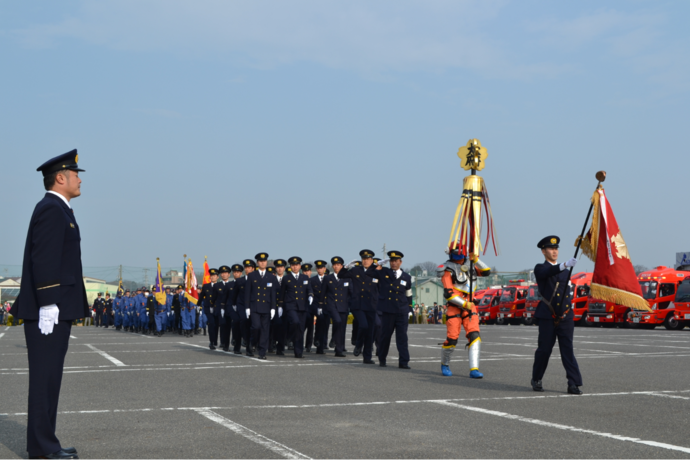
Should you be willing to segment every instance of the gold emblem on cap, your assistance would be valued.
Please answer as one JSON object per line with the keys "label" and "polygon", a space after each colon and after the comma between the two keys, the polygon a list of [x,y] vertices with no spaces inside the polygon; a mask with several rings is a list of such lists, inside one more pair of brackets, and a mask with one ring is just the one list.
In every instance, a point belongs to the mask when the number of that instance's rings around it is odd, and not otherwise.
{"label": "gold emblem on cap", "polygon": [[555,244],[557,243],[557,239],[555,238],[551,238],[550,241],[551,244]]}
{"label": "gold emblem on cap", "polygon": [[75,157],[75,163],[78,163],[78,153]]}

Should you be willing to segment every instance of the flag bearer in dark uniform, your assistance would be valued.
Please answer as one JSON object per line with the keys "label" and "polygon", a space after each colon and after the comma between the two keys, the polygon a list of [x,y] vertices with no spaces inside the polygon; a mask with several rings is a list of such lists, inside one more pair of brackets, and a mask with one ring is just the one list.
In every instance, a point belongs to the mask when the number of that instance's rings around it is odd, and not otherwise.
{"label": "flag bearer in dark uniform", "polygon": [[144,291],[146,298],[145,317],[148,321],[148,326],[144,333],[147,335],[152,335],[150,334],[161,336],[162,334],[161,332],[159,335],[156,323],[156,317],[157,309],[162,308],[165,312],[165,305],[163,304],[159,305],[153,293],[150,293],[148,289]]}
{"label": "flag bearer in dark uniform", "polygon": [[574,325],[569,286],[569,268],[574,267],[578,259],[572,258],[566,262],[557,264],[560,238],[556,236],[548,236],[540,241],[538,245],[546,259],[543,263],[535,265],[534,272],[538,287],[543,300],[539,302],[535,314],[539,329],[538,342],[538,348],[535,354],[531,384],[534,391],[543,392],[542,380],[556,339],[558,339],[561,360],[565,369],[568,383],[567,393],[578,395],[583,394],[579,388],[582,384],[582,379],[573,349],[573,339]]}
{"label": "flag bearer in dark uniform", "polygon": [[105,308],[105,302],[102,296],[102,292],[97,292],[97,298],[94,300],[93,307],[95,310],[96,315],[95,320],[95,324],[97,328],[103,325],[103,315]]}
{"label": "flag bearer in dark uniform", "polygon": [[[317,298],[312,289],[313,297],[312,301],[310,304],[305,320],[305,326],[306,336],[304,344],[305,352],[310,353],[313,344],[314,332],[314,319],[317,313],[318,303],[313,300]],[[312,269],[312,265],[307,263],[301,265],[302,272],[308,279],[311,288],[312,285],[311,281]]]}
{"label": "flag bearer in dark uniform", "polygon": [[276,277],[267,271],[268,253],[260,253],[255,256],[258,266],[257,270],[248,274],[244,291],[244,302],[247,312],[247,316],[251,318],[252,326],[253,343],[257,345],[259,359],[266,359],[266,355],[268,347],[270,323],[271,319],[275,316],[277,305],[277,286],[278,282]]}
{"label": "flag bearer in dark uniform", "polygon": [[113,301],[111,298],[109,293],[106,293],[105,297],[104,306],[104,327],[107,328],[112,323],[113,313]]}
{"label": "flag bearer in dark uniform", "polygon": [[215,307],[215,302],[218,291],[218,286],[214,286],[218,283],[218,270],[212,267],[209,272],[211,282],[203,285],[197,304],[203,308],[203,313],[205,316],[208,323],[208,327],[210,344],[209,346],[211,350],[215,350],[218,344],[218,336],[220,317],[220,309]]}
{"label": "flag bearer in dark uniform", "polygon": [[349,305],[350,298],[353,292],[352,283],[350,279],[344,279],[338,276],[343,268],[344,260],[340,257],[332,257],[331,262],[333,267],[334,273],[328,275],[324,278],[323,287],[321,294],[320,304],[324,309],[328,309],[333,320],[333,336],[336,357],[345,357],[345,332],[347,325]]}
{"label": "flag bearer in dark uniform", "polygon": [[379,365],[385,367],[391,340],[394,330],[396,335],[396,342],[399,358],[399,369],[410,369],[407,331],[409,318],[412,314],[412,290],[411,276],[400,269],[402,262],[403,254],[399,251],[388,251],[391,268],[383,267],[382,265],[370,266],[366,273],[370,276],[378,278],[379,282],[379,297],[378,308],[382,313],[381,317],[382,325],[381,338],[378,350]]}
{"label": "flag bearer in dark uniform", "polygon": [[27,450],[30,458],[78,458],[75,448],[62,448],[55,434],[57,413],[65,357],[68,347],[72,322],[90,315],[83,279],[80,243],[80,232],[69,200],[81,196],[80,185],[77,150],[73,150],[44,163],[37,170],[43,173],[44,188],[48,191],[34,209],[29,225],[24,254],[20,293],[10,312],[16,320],[23,319],[25,336],[28,352],[29,374],[27,435]]}
{"label": "flag bearer in dark uniform", "polygon": [[358,326],[358,334],[355,341],[356,345],[353,354],[358,357],[363,350],[363,364],[375,364],[372,359],[373,345],[378,299],[378,280],[367,273],[367,269],[373,266],[373,251],[365,249],[359,253],[362,260],[360,265],[356,265],[354,261],[347,265],[351,268],[341,270],[340,276],[352,283],[353,294],[350,307]]}
{"label": "flag bearer in dark uniform", "polygon": [[315,300],[312,305],[316,318],[314,341],[316,348],[316,354],[325,354],[324,349],[327,343],[328,327],[331,321],[329,312],[320,302],[327,265],[327,261],[317,260],[313,263],[317,270],[317,276],[310,278],[310,281]]}
{"label": "flag bearer in dark uniform", "polygon": [[291,270],[283,279],[281,283],[281,291],[279,297],[285,310],[284,314],[288,320],[289,328],[288,336],[292,339],[294,346],[294,353],[296,358],[303,358],[304,346],[304,327],[313,299],[313,294],[308,277],[300,272],[302,259],[299,257],[292,257],[288,260]]}
{"label": "flag bearer in dark uniform", "polygon": [[[245,259],[242,264],[244,268],[245,276],[241,276],[236,279],[233,291],[231,304],[240,316],[240,321],[241,341],[239,341],[240,336],[237,336],[237,340],[234,346],[234,353],[239,355],[241,351],[240,347],[242,341],[246,349],[246,356],[253,356],[253,348],[256,344],[252,342],[252,336],[251,321],[249,311],[245,304],[245,291],[247,278],[250,273],[254,271],[256,265],[254,261],[250,259]],[[236,269],[233,266],[233,271]],[[241,275],[241,268],[239,266]]]}
{"label": "flag bearer in dark uniform", "polygon": [[235,281],[230,279],[231,270],[229,266],[223,264],[219,269],[221,280],[217,285],[216,294],[216,307],[220,309],[220,332],[219,339],[223,351],[229,351],[230,341],[230,335],[233,327],[232,308],[227,305],[226,299],[231,296],[232,291],[234,287]]}

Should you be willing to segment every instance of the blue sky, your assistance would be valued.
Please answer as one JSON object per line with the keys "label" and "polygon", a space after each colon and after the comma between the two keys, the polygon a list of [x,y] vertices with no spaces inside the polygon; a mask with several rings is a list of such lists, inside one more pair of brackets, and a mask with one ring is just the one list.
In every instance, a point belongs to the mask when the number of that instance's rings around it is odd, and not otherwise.
{"label": "blue sky", "polygon": [[[405,267],[428,260],[442,262],[464,174],[456,151],[471,138],[479,138],[490,154],[483,175],[490,192],[502,255],[485,259],[501,271],[521,270],[542,260],[536,242],[550,233],[563,237],[566,255],[583,224],[598,169],[609,171],[605,187],[635,264],[672,266],[676,252],[690,249],[687,233],[690,217],[685,209],[690,73],[689,3],[664,1],[560,2],[513,1],[351,2],[297,1],[106,1],[0,2],[0,52],[2,56],[0,122],[2,237],[0,264],[20,264],[29,216],[44,190],[36,167],[51,157],[78,147],[83,174],[82,196],[73,202],[81,229],[84,266],[152,266],[158,256],[164,266],[175,266],[186,253],[199,265],[207,254],[211,265],[231,264],[265,250],[273,257],[354,258],[362,247],[380,252],[383,245],[406,253]],[[578,268],[592,269],[584,260]]]}

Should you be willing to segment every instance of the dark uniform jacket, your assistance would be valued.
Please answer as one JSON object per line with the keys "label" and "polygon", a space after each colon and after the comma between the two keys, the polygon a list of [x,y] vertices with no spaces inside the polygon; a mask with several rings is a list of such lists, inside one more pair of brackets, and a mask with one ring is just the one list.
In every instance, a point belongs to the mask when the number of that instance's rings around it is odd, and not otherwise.
{"label": "dark uniform jacket", "polygon": [[287,273],[282,279],[280,295],[281,303],[284,309],[288,310],[305,311],[309,311],[310,307],[308,298],[313,295],[311,284],[308,277],[301,272],[296,279],[293,273]]}
{"label": "dark uniform jacket", "polygon": [[323,308],[327,309],[331,315],[335,315],[339,313],[347,313],[349,305],[350,298],[353,292],[352,282],[350,279],[336,278],[336,274],[332,273],[324,277],[323,286],[319,303],[323,305]]}
{"label": "dark uniform jacket", "polygon": [[113,301],[112,299],[108,299],[104,301],[105,314],[111,315],[112,313]]}
{"label": "dark uniform jacket", "polygon": [[397,279],[394,271],[387,267],[383,267],[378,271],[373,264],[366,272],[368,276],[379,279],[379,291],[378,310],[384,313],[405,313],[412,312],[412,294],[411,296],[412,283],[411,276],[407,273],[403,271]]}
{"label": "dark uniform jacket", "polygon": [[221,286],[221,290],[218,293],[216,301],[217,306],[226,310],[226,316],[228,312],[228,309],[232,309],[233,302],[234,289],[236,284],[236,280],[232,279],[225,284],[221,281],[217,283]]}
{"label": "dark uniform jacket", "polygon": [[[539,291],[543,299],[550,302],[554,309],[555,313],[560,317],[571,304],[569,285],[568,287],[570,269],[560,270],[560,264],[554,266],[546,260],[544,263],[535,265],[534,272]],[[535,311],[535,318],[544,319],[552,319],[552,314],[545,302],[542,299],[539,303]],[[562,321],[569,321],[573,320],[573,310],[570,308],[568,313]],[[553,296],[556,283],[559,283],[558,290]]]}
{"label": "dark uniform jacket", "polygon": [[39,307],[55,304],[59,307],[59,320],[73,320],[90,316],[83,278],[80,245],[80,233],[73,212],[63,200],[51,193],[47,193],[36,206],[30,221],[24,254],[20,293],[11,310],[13,317],[28,320],[39,320]]}
{"label": "dark uniform jacket", "polygon": [[102,298],[98,298],[98,297],[94,300],[93,307],[97,313],[103,313],[105,308],[105,300]]}
{"label": "dark uniform jacket", "polygon": [[172,304],[173,311],[176,315],[180,315],[181,311],[180,294],[175,294],[173,295]]}
{"label": "dark uniform jacket", "polygon": [[271,309],[275,310],[277,307],[277,296],[279,284],[277,278],[266,270],[263,279],[260,275],[259,270],[255,270],[247,276],[246,284],[244,290],[244,308],[250,308],[251,313],[269,314]]}
{"label": "dark uniform jacket", "polygon": [[146,305],[145,310],[148,315],[148,319],[149,325],[155,324],[155,314],[159,305],[155,298],[155,295],[151,294],[146,299]]}
{"label": "dark uniform jacket", "polygon": [[[202,289],[198,299],[197,305],[203,306],[203,312],[208,319],[209,316],[220,317],[220,308],[216,308],[216,299],[219,293],[222,292],[222,286],[218,286],[219,282],[214,283],[207,283],[202,286]],[[209,310],[213,307],[213,313]]]}
{"label": "dark uniform jacket", "polygon": [[[315,315],[318,313],[318,308],[324,308],[319,304],[323,287],[323,281],[319,279],[318,275],[315,276],[310,278],[310,283],[314,299],[310,309],[310,312]],[[325,280],[325,274],[322,280]]]}
{"label": "dark uniform jacket", "polygon": [[338,277],[351,280],[353,287],[351,306],[352,310],[377,311],[378,296],[378,280],[370,275],[368,275],[363,267],[356,266],[350,269],[342,268]]}

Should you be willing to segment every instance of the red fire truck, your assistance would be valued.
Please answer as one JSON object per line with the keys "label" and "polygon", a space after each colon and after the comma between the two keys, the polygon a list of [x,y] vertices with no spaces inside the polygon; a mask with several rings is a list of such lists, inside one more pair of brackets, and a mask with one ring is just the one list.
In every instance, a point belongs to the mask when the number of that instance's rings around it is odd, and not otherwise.
{"label": "red fire truck", "polygon": [[690,326],[690,279],[687,278],[679,284],[673,304],[675,305],[675,310],[674,317],[683,327]]}
{"label": "red fire truck", "polygon": [[532,325],[534,322],[534,313],[538,304],[542,299],[542,297],[538,289],[537,285],[533,285],[528,287],[527,294],[525,305],[525,312],[523,321],[525,325]]}
{"label": "red fire truck", "polygon": [[510,280],[509,285],[503,288],[499,302],[499,310],[497,320],[497,324],[508,324],[517,325],[522,324],[525,311],[525,304],[527,296],[527,289],[532,283],[521,280]]}
{"label": "red fire truck", "polygon": [[571,292],[572,300],[571,304],[573,309],[575,325],[583,326],[588,325],[586,320],[587,316],[587,304],[593,273],[580,272],[571,277]]}
{"label": "red fire truck", "polygon": [[690,271],[680,271],[664,266],[659,266],[651,270],[639,274],[638,278],[644,298],[648,301],[652,312],[634,310],[629,313],[627,321],[630,325],[648,329],[652,329],[661,325],[670,330],[682,329],[684,325],[676,316],[676,310],[674,302],[678,285],[685,279],[690,277]]}
{"label": "red fire truck", "polygon": [[477,304],[477,310],[479,314],[480,324],[493,324],[495,323],[498,311],[498,305],[502,288],[499,286],[494,286],[485,290],[484,294]]}

